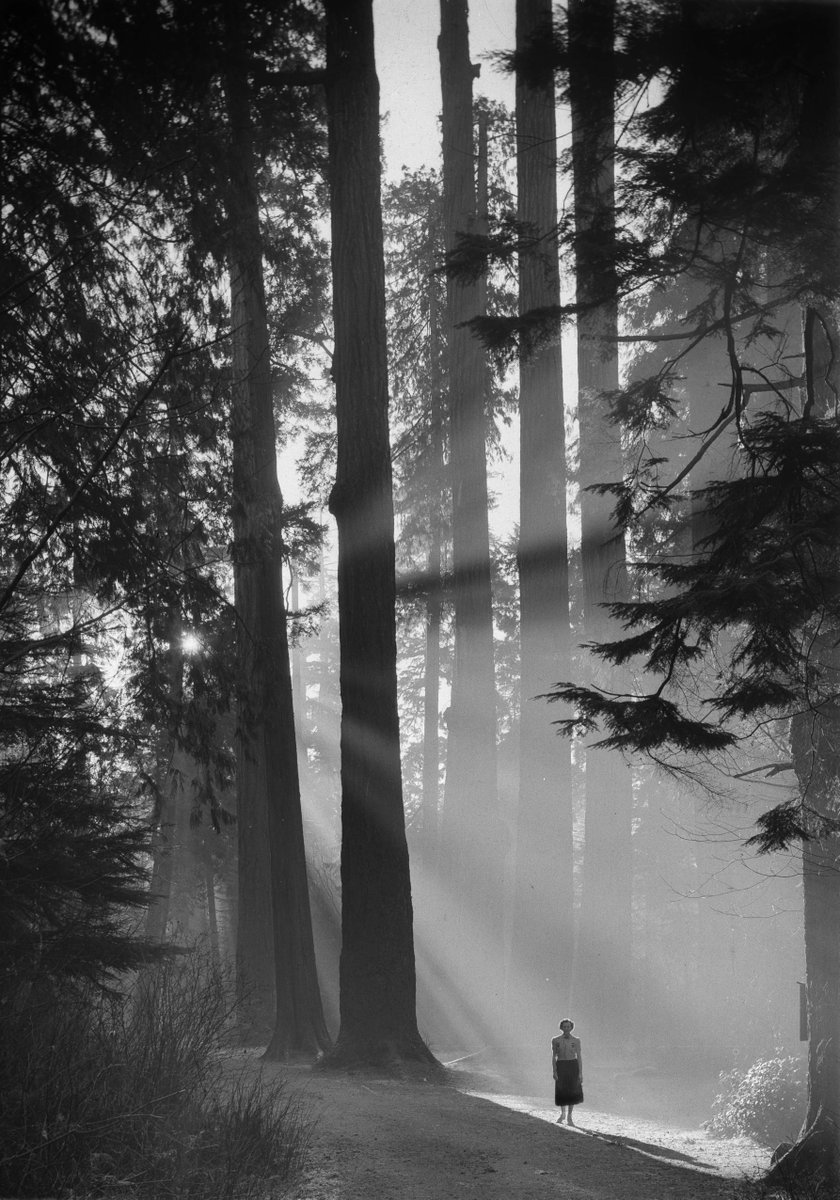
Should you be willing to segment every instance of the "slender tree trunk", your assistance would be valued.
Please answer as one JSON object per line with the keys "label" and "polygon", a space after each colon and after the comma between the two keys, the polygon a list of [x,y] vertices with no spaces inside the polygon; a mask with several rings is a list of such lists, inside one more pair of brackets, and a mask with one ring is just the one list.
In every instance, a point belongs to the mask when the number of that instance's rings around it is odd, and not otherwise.
{"label": "slender tree trunk", "polygon": [[[174,865],[175,799],[171,786],[170,765],[168,761],[166,767],[158,772],[159,786],[159,810],[152,840],[152,869],[149,891],[149,902],[146,913],[145,934],[152,941],[162,943],[166,940]],[[174,743],[170,748],[174,755]]]}
{"label": "slender tree trunk", "polygon": [[337,1063],[381,1064],[405,1059],[434,1062],[417,1031],[412,901],[402,795],[396,669],[394,520],[389,436],[383,239],[380,198],[379,87],[374,64],[372,0],[327,0],[327,77],[337,424],[337,474],[329,505],[338,525],[339,550],[338,567],[340,641],[342,826],[342,946],[340,970],[340,1033],[330,1060]]}
{"label": "slender tree trunk", "polygon": [[206,843],[203,847],[205,894],[206,892],[208,940],[211,958],[214,969],[219,970],[221,966],[219,928],[216,898],[216,883],[211,846]]}
{"label": "slender tree trunk", "polygon": [[[457,881],[459,909],[451,920],[463,943],[458,952],[471,972],[473,985],[491,1005],[501,1000],[503,866],[505,841],[498,811],[495,686],[485,437],[488,370],[482,345],[463,323],[482,312],[482,284],[447,281],[447,329],[449,368],[449,420],[452,515],[455,662],[448,727],[443,836],[450,880]],[[473,69],[469,60],[467,0],[441,0],[441,33],[439,41],[442,93],[443,165],[443,199],[446,251],[456,247],[458,234],[474,230],[477,224],[472,101]],[[482,982],[476,980],[475,971],[482,971]]]}
{"label": "slender tree trunk", "polygon": [[[572,805],[569,741],[557,737],[552,725],[555,714],[538,697],[570,675],[569,593],[567,551],[565,441],[561,346],[559,337],[548,345],[524,346],[520,354],[520,527],[518,557],[520,596],[521,688],[519,791],[513,935],[515,985],[525,1008],[543,1025],[569,1002],[573,946]],[[519,259],[519,313],[560,304],[559,266],[554,233],[557,223],[555,93],[551,68],[540,80],[517,78],[516,113],[518,218],[535,242]],[[552,34],[552,0],[517,0],[516,46],[519,53]]]}
{"label": "slender tree trunk", "polygon": [[[623,472],[618,430],[609,422],[606,393],[618,387],[614,182],[614,0],[570,0],[568,13],[570,56],[569,85],[572,121],[578,317],[578,363],[582,549],[586,640],[601,640],[612,632],[603,604],[621,595],[624,586],[625,554],[623,535],[615,529],[610,514],[612,500],[585,490],[595,482],[620,480]],[[583,1006],[600,1036],[618,1038],[630,1018],[627,1001],[631,977],[631,845],[632,791],[630,771],[619,755],[591,748],[586,754],[585,853],[574,1002]],[[600,681],[610,686],[606,671]]]}
{"label": "slender tree trunk", "polygon": [[[305,731],[306,689],[303,654],[299,645],[290,646],[293,702],[299,756],[305,755]],[[300,588],[297,572],[292,568],[291,589],[291,602],[293,612],[298,613],[300,609]]]}
{"label": "slender tree trunk", "polygon": [[[278,1058],[292,1051],[316,1051],[329,1045],[316,973],[301,815],[288,638],[282,579],[282,500],[277,477],[276,446],[257,187],[255,179],[246,54],[237,5],[229,5],[229,65],[224,83],[230,128],[230,186],[229,190],[231,307],[233,377],[234,565],[239,703],[237,739],[238,812],[240,823],[240,890],[238,964],[247,985],[255,975],[266,988],[261,962],[254,962],[253,919],[263,934],[260,950],[273,965],[275,1013],[267,1057]],[[254,895],[250,873],[256,866],[265,895]],[[255,840],[263,836],[269,848],[269,860]],[[270,899],[272,922],[263,915]],[[274,931],[266,947],[268,928]]]}
{"label": "slender tree trunk", "polygon": [[437,279],[431,275],[429,282],[430,357],[431,367],[430,487],[432,506],[430,513],[428,564],[429,589],[426,604],[426,631],[424,677],[424,722],[421,826],[423,847],[425,855],[436,854],[439,848],[440,817],[439,808],[440,743],[439,734],[440,710],[439,698],[441,649],[442,598],[442,513],[438,502],[443,492],[444,473],[443,450],[443,420],[440,369],[440,317],[437,299]]}

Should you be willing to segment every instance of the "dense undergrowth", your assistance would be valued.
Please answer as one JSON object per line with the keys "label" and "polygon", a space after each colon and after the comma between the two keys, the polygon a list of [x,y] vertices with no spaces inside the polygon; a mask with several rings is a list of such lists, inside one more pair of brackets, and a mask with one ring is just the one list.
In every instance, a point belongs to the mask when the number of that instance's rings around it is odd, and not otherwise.
{"label": "dense undergrowth", "polygon": [[280,1195],[302,1166],[308,1142],[308,1125],[296,1099],[281,1084],[229,1071],[228,1036],[232,1016],[225,985],[198,956],[190,956],[158,966],[139,976],[125,994],[107,997],[76,993],[28,998],[5,1004],[0,1038],[0,1195],[20,1197],[53,1196],[94,1197],[119,1196],[127,1200],[246,1200],[267,1194]]}

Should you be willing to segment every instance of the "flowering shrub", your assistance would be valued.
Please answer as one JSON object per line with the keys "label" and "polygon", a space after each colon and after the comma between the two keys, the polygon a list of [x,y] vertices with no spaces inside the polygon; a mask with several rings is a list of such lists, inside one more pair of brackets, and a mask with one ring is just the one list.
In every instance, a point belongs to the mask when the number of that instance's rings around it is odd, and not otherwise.
{"label": "flowering shrub", "polygon": [[804,1118],[807,1098],[806,1069],[804,1061],[796,1057],[780,1056],[756,1061],[747,1070],[733,1069],[720,1075],[721,1089],[712,1104],[712,1117],[706,1127],[711,1135],[720,1137],[748,1136],[771,1148],[783,1140],[794,1141]]}

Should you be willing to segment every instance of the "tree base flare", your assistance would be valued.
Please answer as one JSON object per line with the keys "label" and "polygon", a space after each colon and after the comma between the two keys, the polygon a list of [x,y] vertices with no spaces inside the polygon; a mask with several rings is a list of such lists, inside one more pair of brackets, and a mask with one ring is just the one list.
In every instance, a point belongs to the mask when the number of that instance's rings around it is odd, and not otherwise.
{"label": "tree base flare", "polygon": [[766,1177],[768,1184],[800,1189],[807,1183],[809,1194],[820,1200],[830,1200],[840,1194],[840,1150],[838,1146],[837,1130],[828,1128],[824,1125],[812,1125],[797,1143],[779,1157]]}
{"label": "tree base flare", "polygon": [[445,1070],[419,1036],[382,1038],[375,1040],[358,1038],[340,1033],[334,1047],[325,1053],[316,1065],[321,1069],[372,1072],[394,1078],[443,1081]]}

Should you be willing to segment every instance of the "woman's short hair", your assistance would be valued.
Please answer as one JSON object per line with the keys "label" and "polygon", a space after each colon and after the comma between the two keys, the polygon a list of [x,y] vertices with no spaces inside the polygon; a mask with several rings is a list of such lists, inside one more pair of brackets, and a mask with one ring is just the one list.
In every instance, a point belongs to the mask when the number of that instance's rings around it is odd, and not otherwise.
{"label": "woman's short hair", "polygon": [[563,1025],[568,1024],[572,1030],[575,1026],[574,1021],[569,1018],[563,1018],[559,1023],[558,1027],[562,1027]]}

